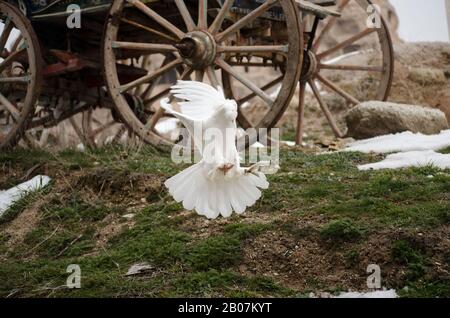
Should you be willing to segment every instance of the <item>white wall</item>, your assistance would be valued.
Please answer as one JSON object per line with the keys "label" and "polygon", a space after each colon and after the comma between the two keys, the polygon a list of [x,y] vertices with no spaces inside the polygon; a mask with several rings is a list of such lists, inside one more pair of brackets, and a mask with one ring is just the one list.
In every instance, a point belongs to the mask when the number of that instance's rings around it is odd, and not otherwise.
{"label": "white wall", "polygon": [[449,30],[447,22],[445,1],[450,1],[450,0],[389,0],[396,9],[400,21],[399,30],[399,34],[402,39],[409,42],[424,41],[450,41]]}

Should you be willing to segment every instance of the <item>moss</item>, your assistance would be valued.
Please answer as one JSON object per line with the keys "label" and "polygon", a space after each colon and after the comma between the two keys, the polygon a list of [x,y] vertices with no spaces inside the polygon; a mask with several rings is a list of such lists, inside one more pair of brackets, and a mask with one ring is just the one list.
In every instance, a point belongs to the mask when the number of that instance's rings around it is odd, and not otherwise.
{"label": "moss", "polygon": [[438,281],[413,283],[407,286],[407,288],[399,291],[399,295],[402,297],[411,298],[437,298],[435,297],[444,298],[450,298],[450,279],[444,278]]}
{"label": "moss", "polygon": [[50,203],[43,206],[44,214],[44,218],[48,221],[76,222],[94,222],[102,220],[108,215],[114,213],[120,213],[121,209],[120,207],[109,208],[97,201],[93,200],[88,200],[91,202],[84,201],[76,194],[71,194],[67,200],[60,201],[59,199],[53,199]]}
{"label": "moss", "polygon": [[231,235],[221,235],[208,238],[195,245],[191,248],[187,257],[188,261],[195,270],[224,269],[237,264],[241,259],[241,243],[238,238],[234,237]]}
{"label": "moss", "polygon": [[423,257],[419,251],[414,246],[410,241],[404,240],[398,240],[393,243],[391,255],[393,260],[401,264],[406,265],[410,263],[423,263]]}
{"label": "moss", "polygon": [[426,271],[426,261],[425,257],[421,251],[413,242],[406,240],[399,240],[395,241],[392,247],[391,254],[393,260],[398,263],[407,266],[406,280],[409,282],[417,281],[423,279]]}
{"label": "moss", "polygon": [[256,236],[265,231],[271,228],[271,224],[264,224],[256,223],[252,224],[240,223],[236,223],[232,224],[229,224],[224,227],[224,232],[231,235],[235,236],[240,239],[245,239]]}
{"label": "moss", "polygon": [[362,233],[360,229],[349,219],[337,219],[339,220],[334,220],[323,226],[320,231],[320,235],[323,240],[330,241],[352,241],[357,239],[361,237]]}

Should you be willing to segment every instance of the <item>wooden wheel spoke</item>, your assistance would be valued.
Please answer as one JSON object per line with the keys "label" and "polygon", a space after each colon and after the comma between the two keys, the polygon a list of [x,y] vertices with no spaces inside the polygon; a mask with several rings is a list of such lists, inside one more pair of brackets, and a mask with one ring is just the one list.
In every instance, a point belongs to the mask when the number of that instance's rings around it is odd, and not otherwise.
{"label": "wooden wheel spoke", "polygon": [[113,142],[118,143],[120,140],[124,135],[127,131],[125,126],[123,124],[117,131],[114,136],[113,138]]}
{"label": "wooden wheel spoke", "polygon": [[243,76],[239,73],[232,67],[226,62],[222,59],[217,59],[216,64],[220,67],[226,72],[232,76],[261,98],[269,107],[272,107],[274,101],[262,90],[252,82]]}
{"label": "wooden wheel spoke", "polygon": [[157,77],[172,69],[183,62],[180,58],[178,58],[157,70],[140,78],[129,83],[123,85],[119,87],[120,92],[122,93],[127,91],[137,86],[142,84],[147,83],[153,80]]}
{"label": "wooden wheel spoke", "polygon": [[102,132],[112,127],[118,123],[114,120],[111,120],[111,121],[107,123],[102,125],[103,126],[96,128],[97,129],[93,130],[93,134],[94,136],[97,135]]}
{"label": "wooden wheel spoke", "polygon": [[343,97],[352,104],[356,105],[360,103],[357,99],[333,83],[332,82],[321,75],[319,74],[317,74],[317,79],[325,85]]}
{"label": "wooden wheel spoke", "polygon": [[378,31],[377,30],[376,28],[368,28],[364,30],[353,36],[338,44],[334,47],[321,53],[316,56],[319,60],[326,56],[327,56],[341,49],[346,47],[363,38],[374,32]]}
{"label": "wooden wheel spoke", "polygon": [[139,23],[122,17],[120,20],[123,22],[149,32],[150,33],[160,36],[168,40],[175,42],[176,42],[179,40],[169,35],[162,32],[149,27],[145,25]]}
{"label": "wooden wheel spoke", "polygon": [[380,72],[384,72],[384,67],[380,66],[371,66],[351,65],[347,65],[327,64],[319,64],[319,68],[322,69],[334,70],[349,71],[359,71]]}
{"label": "wooden wheel spoke", "polygon": [[195,81],[201,82],[203,81],[204,73],[203,71],[199,70],[195,70]]}
{"label": "wooden wheel spoke", "polygon": [[225,0],[225,2],[211,25],[209,29],[209,32],[214,35],[217,33],[222,25],[224,19],[229,10],[234,2],[234,0]]}
{"label": "wooden wheel spoke", "polygon": [[194,70],[190,67],[188,66],[182,71],[184,72],[180,75],[180,79],[184,80],[185,79],[186,79],[191,75]]}
{"label": "wooden wheel spoke", "polygon": [[80,139],[84,145],[92,146],[89,141],[87,137],[83,132],[83,131],[76,122],[74,118],[75,117],[69,117],[69,121],[74,130],[76,134]]}
{"label": "wooden wheel spoke", "polygon": [[18,119],[20,116],[20,112],[4,95],[0,93],[0,102],[12,116],[13,120],[18,120]]}
{"label": "wooden wheel spoke", "polygon": [[166,95],[170,92],[170,87],[169,87],[158,93],[154,96],[146,99],[143,101],[143,103],[145,106],[153,104],[155,101],[161,98]]}
{"label": "wooden wheel spoke", "polygon": [[186,25],[187,29],[189,32],[194,30],[196,26],[184,2],[184,0],[175,0],[175,4],[176,4],[181,15]]}
{"label": "wooden wheel spoke", "polygon": [[27,76],[18,76],[16,77],[0,77],[0,83],[26,83],[29,81],[29,77]]}
{"label": "wooden wheel spoke", "polygon": [[13,62],[17,60],[19,58],[26,53],[26,49],[24,48],[22,48],[12,53],[5,58],[0,64],[0,72],[1,72]]}
{"label": "wooden wheel spoke", "polygon": [[126,0],[142,12],[157,22],[163,27],[167,30],[171,32],[175,35],[180,39],[184,36],[184,32],[183,32],[170,22],[140,1],[141,0]]}
{"label": "wooden wheel spoke", "polygon": [[173,52],[178,50],[172,45],[166,44],[143,43],[133,42],[132,42],[113,41],[112,44],[112,48],[119,49],[137,50],[142,51],[156,53],[160,53]]}
{"label": "wooden wheel spoke", "polygon": [[[263,91],[268,89],[272,87],[281,81],[284,77],[284,75],[279,76],[279,77],[268,83],[261,88]],[[249,100],[255,96],[257,95],[253,92],[242,98],[237,101],[238,105],[241,105]]]}
{"label": "wooden wheel spoke", "polygon": [[217,77],[215,72],[214,67],[211,66],[206,69],[206,71],[207,75],[210,81],[212,86],[215,87],[219,86],[219,81]]}
{"label": "wooden wheel spoke", "polygon": [[274,53],[287,54],[289,49],[289,45],[261,45],[259,46],[218,46],[217,50],[218,52],[229,53]]}
{"label": "wooden wheel spoke", "polygon": [[313,80],[309,80],[308,83],[312,90],[316,98],[332,129],[334,133],[337,137],[342,137],[343,135],[337,125],[334,119],[334,118],[325,102],[324,102],[316,85]]}
{"label": "wooden wheel spoke", "polygon": [[[329,17],[327,22],[326,24],[323,28],[320,34],[317,36],[312,48],[313,52],[316,52],[322,40],[327,33],[335,23],[337,21],[337,17]],[[336,9],[337,12],[342,12],[345,7],[347,6],[350,1],[351,0],[343,0],[338,6]]]}
{"label": "wooden wheel spoke", "polygon": [[198,28],[201,29],[206,29],[207,27],[207,6],[208,0],[197,0],[199,1],[198,12]]}
{"label": "wooden wheel spoke", "polygon": [[302,81],[300,82],[299,97],[299,105],[297,122],[296,139],[296,145],[301,145],[303,140],[304,124],[305,96],[306,86],[306,82]]}
{"label": "wooden wheel spoke", "polygon": [[249,13],[232,25],[222,32],[218,34],[217,34],[216,38],[217,42],[220,42],[233,33],[239,30],[246,25],[250,23],[260,16],[265,12],[271,7],[275,5],[278,1],[279,0],[267,0],[257,8]]}
{"label": "wooden wheel spoke", "polygon": [[0,53],[2,53],[9,38],[11,32],[14,26],[10,18],[8,16],[5,21],[3,30],[0,36]]}
{"label": "wooden wheel spoke", "polygon": [[[152,81],[152,83],[148,85],[146,89],[140,94],[140,97],[144,100],[149,97],[152,93],[155,87],[159,84],[160,80],[159,78],[158,80]],[[163,67],[173,59],[170,55],[166,55],[159,68],[161,68]]]}

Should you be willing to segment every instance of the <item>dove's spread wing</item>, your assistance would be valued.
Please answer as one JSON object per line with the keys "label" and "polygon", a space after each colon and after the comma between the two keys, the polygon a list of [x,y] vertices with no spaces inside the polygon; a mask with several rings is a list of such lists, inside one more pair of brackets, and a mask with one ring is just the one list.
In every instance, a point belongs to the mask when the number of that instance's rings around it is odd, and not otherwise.
{"label": "dove's spread wing", "polygon": [[209,85],[201,82],[193,81],[183,81],[179,80],[176,85],[172,86],[171,92],[175,97],[184,101],[178,103],[182,113],[196,119],[205,119],[211,116],[217,108],[225,103],[226,101],[224,94],[220,86],[216,89]]}
{"label": "dove's spread wing", "polygon": [[202,134],[195,134],[195,129],[202,130],[202,120],[196,119],[184,114],[182,114],[174,110],[173,109],[169,102],[169,98],[165,98],[160,101],[161,107],[168,113],[173,115],[180,120],[189,132],[189,133],[194,139],[194,143],[197,148],[201,149],[203,142],[201,138]]}

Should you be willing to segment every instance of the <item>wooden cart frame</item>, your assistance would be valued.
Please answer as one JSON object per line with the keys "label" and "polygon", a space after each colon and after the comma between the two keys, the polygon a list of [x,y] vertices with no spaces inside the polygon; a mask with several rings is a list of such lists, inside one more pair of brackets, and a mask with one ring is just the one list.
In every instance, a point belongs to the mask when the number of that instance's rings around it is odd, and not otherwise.
{"label": "wooden cart frame", "polygon": [[[222,86],[227,96],[236,99],[240,107],[238,120],[241,127],[272,128],[279,121],[300,83],[299,110],[297,142],[301,142],[303,123],[305,88],[309,85],[337,136],[343,136],[317,87],[317,81],[335,92],[351,104],[356,104],[360,101],[325,77],[323,71],[359,71],[379,73],[381,78],[374,86],[377,100],[387,99],[392,80],[393,64],[392,45],[387,26],[383,19],[381,28],[368,28],[325,50],[320,50],[322,40],[339,18],[340,14],[351,1],[356,2],[363,10],[372,3],[368,0],[339,0],[336,8],[335,1],[269,0],[113,0],[88,0],[79,3],[83,15],[81,29],[68,29],[65,24],[68,13],[63,9],[68,1],[56,1],[45,8],[37,8],[25,0],[0,1],[0,12],[3,28],[0,38],[1,61],[0,67],[0,148],[14,147],[22,137],[31,146],[37,132],[83,112],[82,124],[72,122],[84,143],[95,147],[97,134],[119,122],[129,131],[144,141],[164,150],[169,149],[178,138],[158,131],[158,123],[170,122],[171,118],[159,106],[159,99],[169,95],[169,87],[177,79],[190,79]],[[371,34],[377,34],[381,65],[334,65],[323,63],[323,59]],[[94,123],[92,113],[95,106],[112,110],[109,121]],[[243,110],[250,100],[262,105],[256,120],[248,117]],[[304,20],[307,15],[313,16],[312,26],[308,31]],[[253,75],[267,69],[271,70],[258,77]],[[10,35],[17,31],[20,35],[13,40]]]}

